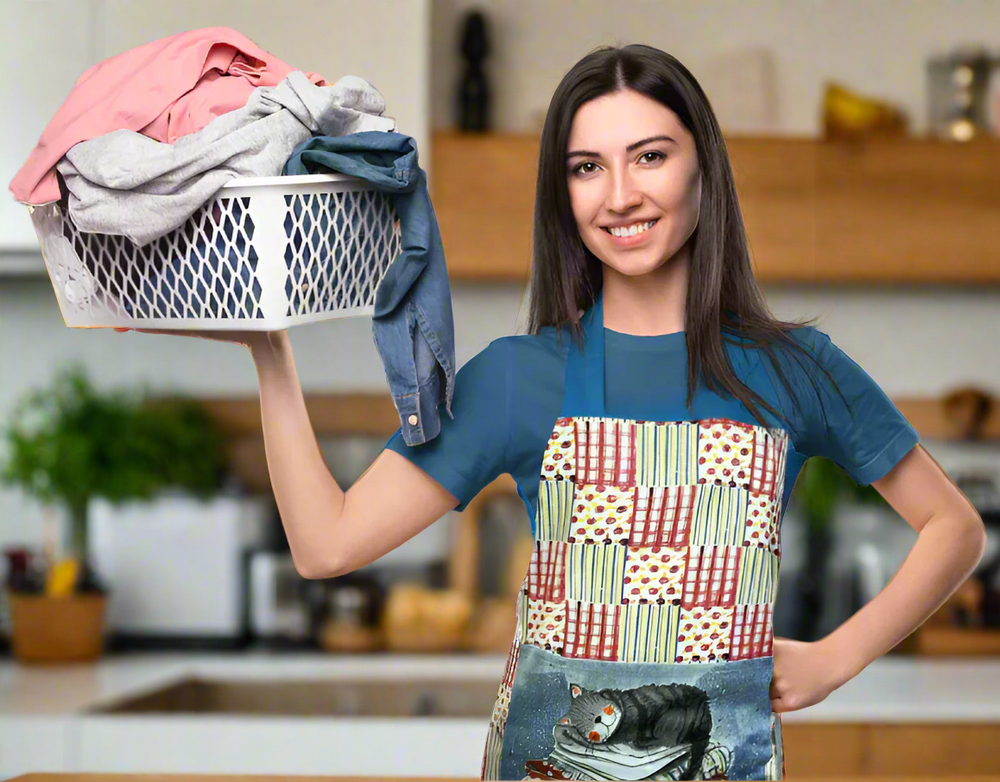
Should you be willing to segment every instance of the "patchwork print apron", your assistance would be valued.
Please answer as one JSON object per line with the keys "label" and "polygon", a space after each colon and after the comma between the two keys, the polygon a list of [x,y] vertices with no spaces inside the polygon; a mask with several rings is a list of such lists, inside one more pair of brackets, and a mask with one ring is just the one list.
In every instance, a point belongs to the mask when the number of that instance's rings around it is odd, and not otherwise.
{"label": "patchwork print apron", "polygon": [[563,406],[544,453],[535,524],[535,549],[516,604],[517,627],[490,725],[482,769],[482,779],[593,779],[620,780],[782,779],[784,774],[780,717],[771,711],[769,691],[772,673],[772,616],[780,556],[779,533],[787,441],[785,432],[722,418],[681,422],[614,419],[605,414],[602,300],[584,316],[584,348],[570,344]]}

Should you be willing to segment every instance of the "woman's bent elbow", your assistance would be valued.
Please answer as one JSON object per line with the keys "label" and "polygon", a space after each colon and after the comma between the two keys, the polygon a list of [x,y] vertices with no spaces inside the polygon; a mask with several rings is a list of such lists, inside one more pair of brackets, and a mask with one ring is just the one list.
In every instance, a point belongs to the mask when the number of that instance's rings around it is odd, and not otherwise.
{"label": "woman's bent elbow", "polygon": [[296,570],[301,577],[310,580],[318,580],[332,578],[342,574],[342,570],[338,563],[318,558],[311,558],[307,559],[293,558],[293,560]]}

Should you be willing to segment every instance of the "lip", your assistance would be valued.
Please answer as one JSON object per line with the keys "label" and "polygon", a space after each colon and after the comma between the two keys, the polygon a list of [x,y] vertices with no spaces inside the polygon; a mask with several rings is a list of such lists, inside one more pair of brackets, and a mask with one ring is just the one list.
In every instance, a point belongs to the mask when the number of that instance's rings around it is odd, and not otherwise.
{"label": "lip", "polygon": [[[635,235],[623,237],[618,237],[612,234],[606,229],[613,226],[601,227],[601,232],[617,246],[624,247],[629,247],[641,244],[647,241],[649,235],[659,223],[660,218],[654,218],[654,225],[642,232]],[[632,224],[641,221],[632,221],[628,224]]]}

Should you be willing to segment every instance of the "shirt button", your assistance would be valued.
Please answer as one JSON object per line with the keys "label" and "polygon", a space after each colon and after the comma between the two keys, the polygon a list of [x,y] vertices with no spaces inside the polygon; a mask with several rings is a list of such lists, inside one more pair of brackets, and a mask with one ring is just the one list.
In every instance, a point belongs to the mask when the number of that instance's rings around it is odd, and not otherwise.
{"label": "shirt button", "polygon": [[408,418],[408,423],[412,426],[416,426],[418,422],[418,417],[415,415],[410,415]]}

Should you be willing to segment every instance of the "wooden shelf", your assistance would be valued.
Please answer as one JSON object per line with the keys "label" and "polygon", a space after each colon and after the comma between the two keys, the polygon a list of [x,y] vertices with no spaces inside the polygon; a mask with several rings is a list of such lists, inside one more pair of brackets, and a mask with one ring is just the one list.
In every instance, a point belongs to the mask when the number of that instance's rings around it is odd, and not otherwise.
{"label": "wooden shelf", "polygon": [[1000,629],[988,628],[965,628],[946,626],[932,626],[924,625],[915,632],[915,652],[921,656],[944,657],[976,657],[1000,655]]}
{"label": "wooden shelf", "polygon": [[525,135],[469,135],[453,133],[434,133],[433,140],[431,194],[442,237],[450,278],[456,280],[526,282],[530,272],[535,181],[537,173],[538,137]]}
{"label": "wooden shelf", "polygon": [[[959,440],[964,439],[961,433],[961,426],[954,416],[949,414],[943,399],[925,398],[897,398],[892,401],[923,438],[947,440]],[[992,441],[1000,441],[1000,398],[993,394],[990,405],[982,424],[981,433],[977,439]]]}
{"label": "wooden shelf", "polygon": [[[915,139],[850,143],[784,138],[729,138],[727,142],[759,280],[765,283],[1000,284],[1000,143],[989,141],[961,144]],[[464,134],[441,130],[433,135],[432,193],[452,280],[526,282],[530,271],[533,207],[539,138],[533,134]]]}

